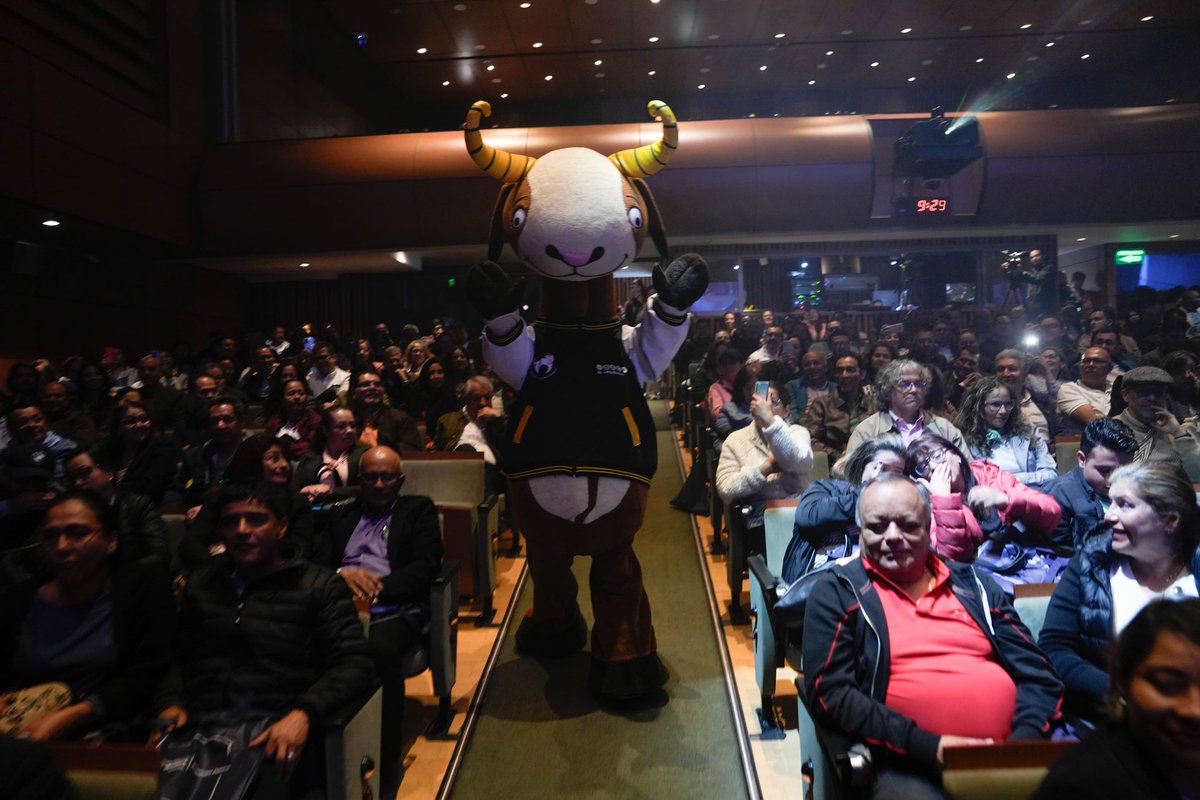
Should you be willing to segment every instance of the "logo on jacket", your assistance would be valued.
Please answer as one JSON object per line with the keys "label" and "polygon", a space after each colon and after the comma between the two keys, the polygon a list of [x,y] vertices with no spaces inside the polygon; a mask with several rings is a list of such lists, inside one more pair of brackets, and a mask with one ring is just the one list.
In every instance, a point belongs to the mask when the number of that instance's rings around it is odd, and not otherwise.
{"label": "logo on jacket", "polygon": [[530,372],[533,377],[540,379],[545,379],[553,376],[556,372],[555,359],[553,354],[548,354],[532,362],[530,368]]}
{"label": "logo on jacket", "polygon": [[597,364],[596,365],[596,375],[621,376],[628,374],[628,368],[620,364]]}

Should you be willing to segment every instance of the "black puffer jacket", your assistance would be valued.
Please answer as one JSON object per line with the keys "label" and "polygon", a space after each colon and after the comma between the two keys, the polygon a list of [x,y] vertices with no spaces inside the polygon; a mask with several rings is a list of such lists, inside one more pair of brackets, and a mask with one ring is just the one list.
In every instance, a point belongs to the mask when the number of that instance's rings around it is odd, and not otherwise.
{"label": "black puffer jacket", "polygon": [[180,704],[192,714],[225,710],[248,710],[282,712],[301,708],[315,724],[331,712],[366,694],[374,684],[374,669],[348,587],[334,571],[296,559],[246,586],[239,597],[228,556],[221,556],[191,577],[180,609],[176,665],[160,693],[160,706]]}

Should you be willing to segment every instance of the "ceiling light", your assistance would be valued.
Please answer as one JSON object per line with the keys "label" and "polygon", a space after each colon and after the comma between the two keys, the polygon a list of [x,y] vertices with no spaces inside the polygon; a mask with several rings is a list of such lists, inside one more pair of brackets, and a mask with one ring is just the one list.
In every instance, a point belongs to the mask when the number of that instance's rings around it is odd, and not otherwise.
{"label": "ceiling light", "polygon": [[594,45],[598,45],[602,43],[603,43],[603,39],[599,38],[594,38],[590,40],[590,44]]}
{"label": "ceiling light", "polygon": [[907,27],[900,30],[901,34],[906,34],[911,33],[913,29],[911,27]]}
{"label": "ceiling light", "polygon": [[486,68],[487,71],[494,71],[495,69],[495,65],[489,64]]}
{"label": "ceiling light", "polygon": [[650,76],[652,76],[656,74],[656,70],[649,70],[647,74]]}
{"label": "ceiling light", "polygon": [[553,79],[553,75],[547,75],[543,77],[545,81],[550,81]]}
{"label": "ceiling light", "polygon": [[482,44],[477,44],[474,49],[477,51],[481,51],[485,49],[486,49],[486,45]]}
{"label": "ceiling light", "polygon": [[459,11],[465,11],[467,7],[464,3],[458,3],[453,6],[454,10]]}
{"label": "ceiling light", "polygon": [[53,216],[49,216],[41,222],[42,225],[48,227],[58,227],[61,223]]}
{"label": "ceiling light", "polygon": [[1146,22],[1150,21],[1154,19],[1154,15],[1149,15],[1142,17],[1140,21],[1142,22]]}
{"label": "ceiling light", "polygon": [[1089,58],[1090,58],[1090,54],[1083,54],[1080,58],[1082,59],[1080,60],[1085,60]]}
{"label": "ceiling light", "polygon": [[981,57],[976,59],[975,63],[982,63],[984,60],[985,59]]}
{"label": "ceiling light", "polygon": [[1016,72],[1011,72],[1013,73],[1008,73],[1006,76],[1007,79],[1012,79],[1016,77]]}
{"label": "ceiling light", "polygon": [[427,52],[427,48],[423,47],[419,48],[415,51],[419,54],[424,54]]}
{"label": "ceiling light", "polygon": [[1020,26],[1020,29],[1024,30],[1028,29],[1032,27],[1031,23],[1027,23]]}
{"label": "ceiling light", "polygon": [[809,80],[808,83],[808,85],[815,85],[816,81],[814,80]]}
{"label": "ceiling light", "polygon": [[1055,46],[1055,42],[1051,41],[1053,42],[1049,42],[1044,46],[1048,47],[1052,47]]}
{"label": "ceiling light", "polygon": [[767,70],[767,65],[763,65],[759,67],[760,72],[761,71],[763,71]]}
{"label": "ceiling light", "polygon": [[707,73],[711,71],[711,67],[703,67],[698,71],[701,73]]}
{"label": "ceiling light", "polygon": [[1179,238],[1179,234],[1171,234],[1168,238],[1174,239],[1175,238]]}
{"label": "ceiling light", "polygon": [[906,80],[909,82],[913,82],[917,79],[916,78],[915,76],[911,76]]}
{"label": "ceiling light", "polygon": [[830,56],[834,54],[834,51],[832,50],[828,50],[830,51],[826,51],[825,55],[828,56]]}
{"label": "ceiling light", "polygon": [[923,66],[927,66],[930,65],[934,62],[930,59],[926,59],[921,62]]}
{"label": "ceiling light", "polygon": [[1087,240],[1087,237],[1077,237],[1076,240],[1078,242],[1082,242]]}
{"label": "ceiling light", "polygon": [[605,73],[601,72],[599,72],[594,74],[594,77],[599,78],[603,78],[605,77]]}
{"label": "ceiling light", "polygon": [[543,46],[543,42],[535,42],[531,44],[533,48],[539,48]]}
{"label": "ceiling light", "polygon": [[708,39],[712,41],[718,40],[720,39],[720,35],[718,34],[709,34]]}
{"label": "ceiling light", "polygon": [[776,34],[775,34],[774,38],[779,39],[783,38],[787,35],[784,33],[778,33]]}
{"label": "ceiling light", "polygon": [[1039,60],[1039,56],[1035,55],[1031,55],[1026,58],[1026,62],[1031,62]]}
{"label": "ceiling light", "polygon": [[851,35],[855,32],[851,29],[845,29],[841,31],[841,35]]}
{"label": "ceiling light", "polygon": [[[732,268],[732,269],[736,271],[740,269],[740,264],[734,264]],[[776,117],[779,114],[775,114]]]}
{"label": "ceiling light", "polygon": [[1085,26],[1089,25],[1094,21],[1091,19],[1086,19],[1079,22],[1080,27],[1081,26]]}
{"label": "ceiling light", "polygon": [[599,66],[603,64],[603,60],[602,59],[598,59],[594,61],[594,66]]}
{"label": "ceiling light", "polygon": [[659,4],[660,0],[650,0],[651,4]]}
{"label": "ceiling light", "polygon": [[450,86],[451,81],[447,80],[442,82],[442,86],[445,87]]}
{"label": "ceiling light", "polygon": [[880,62],[876,61],[870,64],[870,67],[874,68],[879,66]]}
{"label": "ceiling light", "polygon": [[500,95],[501,99],[507,99],[509,95],[507,94],[509,93],[503,93]]}
{"label": "ceiling light", "polygon": [[523,9],[527,9],[531,7],[531,3],[527,2],[522,2],[519,7]]}
{"label": "ceiling light", "polygon": [[652,36],[648,38],[648,42],[653,43],[655,43],[659,41],[659,37],[657,36]]}
{"label": "ceiling light", "polygon": [[307,268],[311,265],[310,264],[309,262],[302,262],[297,265],[301,268]]}
{"label": "ceiling light", "polygon": [[697,89],[702,90],[706,88],[706,84],[702,84],[704,83],[697,85]]}
{"label": "ceiling light", "polygon": [[960,26],[959,30],[963,32],[969,31],[973,29],[973,25],[962,25],[964,26]]}
{"label": "ceiling light", "polygon": [[817,65],[817,69],[819,70],[823,70],[827,68],[827,64],[823,63],[821,63]]}

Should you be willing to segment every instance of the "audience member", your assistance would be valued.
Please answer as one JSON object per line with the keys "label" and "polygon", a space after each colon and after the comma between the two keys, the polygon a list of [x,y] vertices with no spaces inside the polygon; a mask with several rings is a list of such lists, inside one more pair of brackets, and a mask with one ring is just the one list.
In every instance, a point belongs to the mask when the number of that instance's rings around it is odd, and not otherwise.
{"label": "audience member", "polygon": [[16,723],[4,731],[43,741],[69,739],[108,724],[131,724],[151,710],[147,688],[156,685],[169,665],[173,611],[166,571],[133,562],[118,563],[113,557],[119,548],[113,508],[90,492],[71,491],[56,498],[49,506],[35,538],[49,570],[48,576],[5,587],[0,596],[0,710],[17,711],[36,695],[42,695],[33,705],[42,713],[14,720],[4,713],[4,725]]}
{"label": "audience member", "polygon": [[871,347],[868,354],[868,361],[866,365],[866,379],[874,384],[880,371],[889,363],[896,358],[895,350],[890,344],[880,341]]}
{"label": "audience member", "polygon": [[916,333],[911,358],[921,364],[933,367],[943,372],[947,370],[949,365],[949,360],[941,354],[936,336],[933,330],[927,327],[921,327]]}
{"label": "audience member", "polygon": [[858,528],[855,522],[855,512],[862,486],[882,473],[904,474],[906,464],[906,449],[897,435],[886,435],[869,441],[835,464],[830,477],[815,481],[804,491],[797,506],[793,535],[785,552],[781,573],[782,580],[790,584],[804,574],[824,566],[827,562],[856,554],[858,550]]}
{"label": "audience member", "polygon": [[199,370],[190,379],[188,392],[184,397],[182,405],[183,409],[181,418],[176,428],[175,439],[184,449],[203,444],[210,436],[208,410],[211,402],[219,396],[219,381],[205,372]]}
{"label": "audience member", "polygon": [[66,384],[58,381],[48,382],[42,389],[40,403],[48,429],[64,439],[73,441],[80,447],[91,448],[99,438],[98,430],[90,417],[80,409],[71,407],[69,391]]}
{"label": "audience member", "polygon": [[[747,358],[747,362],[766,362],[779,360],[782,351],[783,339],[783,329],[773,324],[768,326],[764,323],[764,328],[761,340],[761,346],[750,354]],[[764,321],[766,316],[764,311]]]}
{"label": "audience member", "polygon": [[815,400],[831,396],[837,391],[837,385],[829,379],[829,360],[824,352],[811,350],[802,357],[800,377],[787,381],[786,385],[791,401],[791,415],[789,422],[796,423]]}
{"label": "audience member", "polygon": [[205,501],[213,499],[224,484],[226,470],[246,435],[242,428],[243,408],[229,396],[219,396],[209,403],[208,414],[209,439],[201,444],[188,449],[183,455],[180,469],[171,488],[164,497],[164,503],[171,506],[183,506],[189,521],[193,519]]}
{"label": "audience member", "polygon": [[109,436],[98,445],[96,457],[99,462],[112,465],[116,471],[114,477],[116,485],[123,490],[145,495],[157,504],[161,503],[176,477],[182,457],[180,450],[174,443],[157,435],[149,409],[141,403],[127,402],[113,409],[109,425]]}
{"label": "audience member", "polygon": [[965,455],[968,447],[960,431],[946,419],[935,414],[924,414],[924,408],[929,381],[918,362],[910,360],[898,360],[890,363],[882,370],[875,383],[875,396],[879,411],[863,420],[852,433],[846,448],[848,454],[867,440],[888,433],[899,433],[906,445],[927,429],[947,439]]}
{"label": "audience member", "polygon": [[68,454],[65,460],[66,472],[74,490],[91,492],[106,503],[113,513],[113,531],[117,540],[116,560],[122,563],[144,564],[167,571],[170,560],[165,526],[153,500],[145,495],[117,487],[114,480],[116,470],[112,464],[99,462],[94,455],[81,449]]}
{"label": "audience member", "polygon": [[831,568],[814,585],[806,607],[803,642],[806,687],[817,721],[871,747],[874,768],[874,797],[941,798],[939,769],[947,746],[1044,737],[1057,716],[1063,687],[1001,590],[967,565],[947,564],[936,557],[930,541],[931,509],[929,495],[903,477],[886,473],[865,485],[857,509],[862,558]]}
{"label": "audience member", "polygon": [[1182,468],[1191,482],[1200,482],[1200,434],[1195,421],[1183,426],[1168,407],[1168,388],[1173,380],[1170,374],[1157,367],[1138,367],[1124,374],[1121,393],[1127,408],[1117,418],[1130,428],[1138,445],[1136,460],[1160,459],[1169,461]]}
{"label": "audience member", "polygon": [[1111,378],[1114,379],[1137,365],[1138,358],[1124,351],[1121,346],[1119,336],[1115,330],[1093,332],[1091,339],[1091,347],[1101,347],[1107,350],[1113,363]]}
{"label": "audience member", "polygon": [[838,459],[846,447],[852,431],[862,420],[877,412],[873,387],[864,386],[860,357],[851,352],[835,360],[835,390],[812,401],[798,420],[811,434],[813,441],[824,446],[829,453],[830,461]]}
{"label": "audience member", "polygon": [[705,410],[706,421],[710,424],[714,422],[722,407],[733,399],[733,391],[735,378],[744,364],[744,359],[740,351],[732,347],[728,347],[719,353],[715,358],[716,378],[708,387],[706,391]]}
{"label": "audience member", "polygon": [[714,420],[714,450],[720,451],[726,438],[733,432],[751,424],[750,403],[755,383],[762,372],[763,362],[746,362],[734,378],[731,400],[721,407]]}
{"label": "audience member", "polygon": [[410,395],[418,398],[417,408],[410,404],[406,409],[409,414],[426,425],[426,442],[431,441],[430,431],[442,415],[453,412],[459,405],[460,392],[455,389],[456,383],[449,378],[444,363],[437,359],[432,359],[418,379],[415,392]]}
{"label": "audience member", "polygon": [[312,408],[312,398],[306,382],[298,378],[293,378],[285,381],[281,386],[282,402],[278,412],[267,419],[265,431],[269,436],[287,442],[289,460],[298,461],[309,453],[321,423],[321,415]]}
{"label": "audience member", "polygon": [[138,381],[134,384],[141,396],[141,402],[147,406],[156,424],[162,428],[178,426],[183,418],[184,410],[183,395],[172,386],[161,383],[162,367],[159,359],[151,353],[138,361]]}
{"label": "audience member", "polygon": [[999,381],[1008,388],[1020,411],[1023,419],[1030,424],[1034,432],[1043,442],[1050,453],[1054,453],[1054,438],[1057,424],[1054,401],[1043,390],[1035,390],[1028,379],[1028,358],[1024,352],[1014,349],[1008,349],[997,354],[994,364],[994,372]]}
{"label": "audience member", "polygon": [[107,375],[110,387],[119,388],[132,385],[137,379],[137,371],[126,362],[125,354],[120,348],[109,346],[104,348],[100,363]]}
{"label": "audience member", "polygon": [[944,359],[944,366],[938,367],[944,370],[954,357],[955,330],[948,320],[940,319],[935,322],[932,328],[938,354]]}
{"label": "audience member", "polygon": [[985,376],[974,382],[965,395],[955,423],[967,442],[972,459],[985,459],[1011,474],[1019,481],[1027,485],[1038,486],[1058,476],[1056,463],[1047,450],[1045,442],[1024,417],[1022,407],[1014,402],[1014,394],[1007,384],[992,376]]}
{"label": "audience member", "polygon": [[382,376],[372,372],[361,372],[352,377],[350,384],[350,393],[347,399],[349,406],[354,413],[359,433],[358,443],[366,447],[387,446],[402,452],[418,452],[423,450],[424,441],[415,421],[407,412],[387,405]]}
{"label": "audience member", "polygon": [[[1078,346],[1081,351],[1093,345],[1092,338],[1096,332],[1111,331],[1117,332],[1116,321],[1116,311],[1112,306],[1104,305],[1096,308],[1088,315],[1089,329],[1081,335],[1078,341]],[[1140,350],[1133,339],[1118,332],[1118,343],[1122,352],[1130,355],[1133,359],[1135,365],[1141,354]]]}
{"label": "audience member", "polygon": [[464,403],[461,409],[443,415],[437,419],[433,439],[434,450],[443,451],[468,450],[482,453],[485,461],[485,487],[490,494],[503,492],[503,480],[500,461],[506,421],[503,412],[493,407],[494,387],[490,379],[484,376],[475,376],[468,380],[465,387]]}
{"label": "audience member", "polygon": [[266,340],[265,345],[271,348],[277,359],[282,358],[287,351],[291,348],[291,344],[287,337],[285,326],[279,325],[275,325],[270,339]]}
{"label": "audience member", "polygon": [[1089,421],[1108,416],[1111,400],[1110,394],[1111,382],[1109,377],[1113,364],[1108,352],[1102,347],[1088,347],[1083,353],[1080,363],[1080,380],[1065,383],[1060,387],[1056,408],[1060,432],[1064,434],[1079,434]]}
{"label": "audience member", "polygon": [[1083,430],[1077,455],[1078,463],[1072,470],[1048,482],[1041,488],[1059,503],[1062,511],[1060,522],[1051,538],[1056,549],[1078,551],[1101,523],[1109,505],[1109,481],[1116,468],[1132,463],[1138,446],[1129,427],[1115,419],[1102,418],[1088,423]]}
{"label": "audience member", "polygon": [[1154,601],[1137,614],[1120,635],[1113,653],[1110,699],[1114,717],[1052,765],[1032,800],[1103,800],[1118,797],[1128,800],[1179,800],[1200,796],[1200,752],[1195,733],[1200,716],[1196,699],[1200,691],[1200,601],[1192,599]]}
{"label": "audience member", "polygon": [[[1168,410],[1181,422],[1200,415],[1200,357],[1191,352],[1181,350],[1169,353],[1162,361],[1162,368],[1172,377],[1172,382],[1168,389]],[[47,409],[43,400],[43,410]]]}
{"label": "audience member", "polygon": [[437,511],[429,497],[399,495],[404,476],[401,457],[389,447],[377,447],[366,452],[361,458],[361,480],[356,503],[333,509],[327,527],[327,552],[322,562],[336,569],[359,602],[370,607],[368,645],[384,684],[382,742],[382,797],[393,797],[402,775],[401,756],[405,676],[402,656],[423,640],[429,620],[429,591],[442,559],[442,545]]}
{"label": "audience member", "polygon": [[254,797],[301,796],[324,783],[323,723],[334,712],[373,691],[374,671],[351,595],[343,579],[330,569],[287,556],[279,545],[286,533],[287,501],[276,488],[261,483],[257,488],[225,487],[218,500],[218,525],[227,551],[190,577],[182,595],[173,665],[158,692],[159,715],[164,731],[200,729],[219,733],[241,723],[254,723],[263,731],[249,741],[230,742],[230,748],[262,748],[262,757],[280,768],[259,770]]}
{"label": "audience member", "polygon": [[405,381],[410,383],[417,380],[430,356],[428,348],[422,339],[414,339],[405,347],[403,372]]}
{"label": "audience member", "polygon": [[1093,721],[1104,716],[1103,703],[1109,683],[1109,644],[1144,606],[1157,597],[1175,598],[1200,595],[1200,535],[1195,492],[1183,472],[1170,463],[1150,462],[1124,466],[1113,472],[1109,493],[1111,501],[1104,518],[1110,528],[1093,533],[1076,553],[1052,595],[1039,641],[1066,684],[1068,707],[1084,719]]}
{"label": "audience member", "polygon": [[310,451],[296,466],[292,484],[313,502],[333,500],[354,496],[358,483],[359,459],[368,448],[358,442],[357,423],[353,412],[346,407],[332,406],[322,412],[320,429]]}
{"label": "audience member", "polygon": [[331,345],[325,341],[316,343],[313,350],[313,365],[306,377],[309,389],[316,403],[323,407],[331,405],[339,395],[345,391],[349,382],[350,374],[338,365],[336,355]]}
{"label": "audience member", "polygon": [[272,377],[277,367],[275,350],[266,344],[255,349],[254,356],[250,366],[246,368],[238,378],[238,386],[245,395],[249,402],[265,406],[272,384]]}

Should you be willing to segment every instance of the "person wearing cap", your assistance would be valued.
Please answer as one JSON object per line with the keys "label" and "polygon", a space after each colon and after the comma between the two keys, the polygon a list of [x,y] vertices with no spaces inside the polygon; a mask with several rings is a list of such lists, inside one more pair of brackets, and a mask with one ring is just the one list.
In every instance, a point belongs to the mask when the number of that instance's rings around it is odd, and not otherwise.
{"label": "person wearing cap", "polygon": [[1185,427],[1168,408],[1167,393],[1173,380],[1170,374],[1158,367],[1136,367],[1125,374],[1121,390],[1127,408],[1117,418],[1132,430],[1138,445],[1135,461],[1162,459],[1180,466],[1193,483],[1200,482],[1200,433],[1194,420]]}

